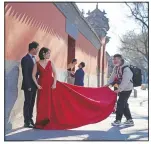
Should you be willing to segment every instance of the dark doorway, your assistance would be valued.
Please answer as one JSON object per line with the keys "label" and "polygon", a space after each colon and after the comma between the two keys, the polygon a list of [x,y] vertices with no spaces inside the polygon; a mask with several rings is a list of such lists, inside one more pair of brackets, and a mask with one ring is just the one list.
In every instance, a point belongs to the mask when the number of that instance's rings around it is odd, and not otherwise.
{"label": "dark doorway", "polygon": [[67,66],[72,60],[73,59],[75,58],[75,40],[71,37],[68,35],[68,51],[67,62]]}

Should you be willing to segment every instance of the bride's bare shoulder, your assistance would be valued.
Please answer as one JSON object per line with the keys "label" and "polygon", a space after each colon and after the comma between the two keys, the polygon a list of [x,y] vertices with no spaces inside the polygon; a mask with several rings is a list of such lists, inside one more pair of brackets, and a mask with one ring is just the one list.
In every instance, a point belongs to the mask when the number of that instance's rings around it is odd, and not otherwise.
{"label": "bride's bare shoulder", "polygon": [[52,63],[53,63],[53,60],[49,59],[48,61]]}
{"label": "bride's bare shoulder", "polygon": [[54,61],[50,60],[51,66],[54,67],[55,66]]}
{"label": "bride's bare shoulder", "polygon": [[52,64],[50,65],[52,65],[55,63],[51,60],[48,61]]}

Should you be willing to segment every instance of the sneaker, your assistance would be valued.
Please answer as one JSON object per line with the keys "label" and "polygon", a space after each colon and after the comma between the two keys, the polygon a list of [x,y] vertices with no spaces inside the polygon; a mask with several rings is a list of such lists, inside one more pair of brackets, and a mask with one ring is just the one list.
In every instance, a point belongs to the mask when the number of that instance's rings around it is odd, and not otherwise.
{"label": "sneaker", "polygon": [[116,120],[111,124],[114,126],[120,126],[121,125],[121,121],[120,120]]}
{"label": "sneaker", "polygon": [[33,125],[26,123],[24,125],[25,128],[33,128]]}
{"label": "sneaker", "polygon": [[135,125],[134,124],[133,120],[131,119],[127,120],[125,123],[124,121],[124,125],[131,126]]}

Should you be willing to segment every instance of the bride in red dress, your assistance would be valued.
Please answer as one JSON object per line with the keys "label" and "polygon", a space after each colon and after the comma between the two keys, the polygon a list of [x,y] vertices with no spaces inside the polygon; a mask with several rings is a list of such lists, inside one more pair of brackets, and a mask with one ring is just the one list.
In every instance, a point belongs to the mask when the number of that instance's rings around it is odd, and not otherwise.
{"label": "bride in red dress", "polygon": [[[53,63],[49,60],[48,60],[50,57],[50,51],[48,48],[42,47],[39,53],[39,55],[40,61],[36,63],[33,69],[33,79],[35,83],[36,84],[38,89],[37,100],[37,114],[35,127],[43,126],[50,122],[51,114],[51,103],[52,89],[55,89],[56,87],[56,71]],[[35,77],[37,72],[39,72],[40,76],[37,83],[36,77]]]}
{"label": "bride in red dress", "polygon": [[[35,64],[33,71],[33,79],[38,88],[37,101],[37,113],[35,127],[36,128],[48,130],[55,129],[71,129],[90,124],[96,123],[101,121],[107,118],[113,111],[116,100],[116,96],[115,92],[111,91],[108,87],[92,88],[76,86],[69,84],[57,81],[57,77],[55,67],[53,63],[49,60],[50,56],[50,50],[47,48],[42,48],[39,53],[40,61]],[[37,82],[35,75],[38,71],[39,73],[39,78]]]}

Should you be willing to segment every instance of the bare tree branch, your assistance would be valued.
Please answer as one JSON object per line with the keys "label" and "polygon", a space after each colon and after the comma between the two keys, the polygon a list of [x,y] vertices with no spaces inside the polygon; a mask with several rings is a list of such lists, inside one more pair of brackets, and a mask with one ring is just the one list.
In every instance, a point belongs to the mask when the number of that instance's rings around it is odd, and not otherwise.
{"label": "bare tree branch", "polygon": [[145,56],[146,59],[148,59],[148,34],[146,33],[141,34],[137,34],[133,31],[129,31],[131,32],[128,32],[124,35],[123,35],[122,39],[119,35],[119,38],[121,42],[122,46],[120,47],[123,49],[127,48],[125,49],[129,50],[140,53],[141,54],[144,56]]}
{"label": "bare tree branch", "polygon": [[[136,7],[135,8],[134,11],[131,7],[127,2],[124,3],[128,6],[131,12],[132,16],[134,16],[134,17],[136,20],[140,21],[144,26],[146,26],[147,30],[149,27],[147,22],[146,23],[144,19],[148,19],[148,16],[142,16],[141,12],[140,11],[138,7],[139,5],[135,4]],[[141,16],[139,17],[139,16]],[[141,17],[141,18],[140,18]]]}
{"label": "bare tree branch", "polygon": [[121,40],[121,45],[119,48],[121,54],[133,65],[137,66],[143,70],[144,71],[148,71],[148,59],[149,55],[148,50],[148,27],[149,29],[148,22],[148,8],[147,3],[144,3],[138,2],[136,3],[126,3],[126,4],[130,10],[131,14],[131,16],[130,17],[135,19],[139,24],[138,28],[141,27],[141,31],[138,33],[137,33],[133,30],[134,31],[129,31],[125,33],[121,38],[119,35],[120,42]]}

